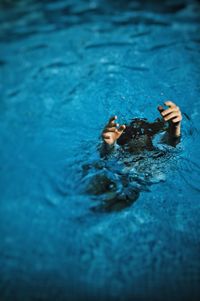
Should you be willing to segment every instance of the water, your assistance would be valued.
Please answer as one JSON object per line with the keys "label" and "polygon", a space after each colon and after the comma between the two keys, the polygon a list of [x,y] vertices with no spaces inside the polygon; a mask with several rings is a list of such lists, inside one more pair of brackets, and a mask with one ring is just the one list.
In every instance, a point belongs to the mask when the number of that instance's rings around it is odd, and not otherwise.
{"label": "water", "polygon": [[[200,194],[199,120],[200,94],[199,76],[200,58],[200,21],[199,17],[200,5],[198,1],[150,1],[61,1],[12,0],[0,2],[0,71],[1,76],[0,87],[1,94],[0,111],[0,143],[1,147],[0,166],[0,218],[0,301],[47,300],[175,300],[199,300],[200,266]],[[100,159],[98,148],[101,131],[110,116],[117,114],[121,123],[136,117],[145,117],[152,121],[159,116],[156,107],[167,99],[172,99],[180,106],[183,115],[181,143],[175,148],[161,144],[157,137],[153,143],[166,155],[157,158],[147,155],[143,162],[132,172],[139,191],[137,199],[123,210],[107,212],[93,209],[103,204],[102,194],[94,195],[86,193],[87,181],[103,171],[109,174],[119,189],[121,181],[120,174],[123,163],[117,165],[115,156],[107,161]],[[147,170],[151,176],[145,178]]]}

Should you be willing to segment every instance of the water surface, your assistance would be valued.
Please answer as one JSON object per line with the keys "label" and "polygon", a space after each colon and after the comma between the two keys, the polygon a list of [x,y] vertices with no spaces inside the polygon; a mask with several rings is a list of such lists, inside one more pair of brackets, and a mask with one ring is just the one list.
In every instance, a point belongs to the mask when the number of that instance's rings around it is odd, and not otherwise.
{"label": "water surface", "polygon": [[[141,1],[71,1],[54,1],[20,0],[20,1],[0,1],[0,89],[1,93],[0,112],[0,192],[0,297],[4,301],[51,300],[169,300],[199,300],[200,266],[200,191],[199,122],[200,96],[199,71],[200,67],[200,6],[198,1]],[[102,162],[98,150],[100,132],[110,116],[116,114],[122,124],[134,117],[145,117],[152,121],[158,117],[157,105],[168,99],[176,101],[183,113],[182,139],[177,148],[162,145],[156,140],[155,145],[167,155],[158,159],[148,156],[137,172],[137,179],[144,180],[145,167],[151,174],[148,185],[139,183],[140,193],[136,201],[119,212],[103,213],[92,209],[102,203],[101,195],[95,197],[83,191],[86,186],[84,172],[89,170],[89,175],[99,173],[98,165],[103,166],[115,180],[122,165],[117,166],[113,161]],[[118,176],[116,183],[121,184]]]}

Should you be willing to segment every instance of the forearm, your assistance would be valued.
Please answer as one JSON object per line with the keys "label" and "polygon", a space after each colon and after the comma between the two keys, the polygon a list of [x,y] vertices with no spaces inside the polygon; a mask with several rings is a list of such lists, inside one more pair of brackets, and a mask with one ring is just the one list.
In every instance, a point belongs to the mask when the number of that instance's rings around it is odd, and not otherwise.
{"label": "forearm", "polygon": [[173,125],[175,124],[170,125],[168,129],[168,138],[167,138],[169,146],[170,145],[176,147],[176,145],[180,143],[181,137],[181,125],[180,123],[177,125]]}
{"label": "forearm", "polygon": [[170,134],[168,130],[167,133],[166,131],[163,137],[162,136],[161,142],[169,145],[175,147],[180,143],[181,139],[181,135],[177,136],[173,135]]}
{"label": "forearm", "polygon": [[179,138],[181,135],[181,124],[177,124],[179,125],[170,125],[168,129],[169,136],[172,138]]}

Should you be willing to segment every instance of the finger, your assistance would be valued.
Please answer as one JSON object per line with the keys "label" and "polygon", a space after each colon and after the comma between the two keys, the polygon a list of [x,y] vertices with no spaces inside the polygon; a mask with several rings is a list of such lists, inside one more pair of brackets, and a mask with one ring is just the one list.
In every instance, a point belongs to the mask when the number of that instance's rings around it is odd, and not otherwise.
{"label": "finger", "polygon": [[116,123],[113,122],[109,124],[105,127],[107,128],[114,127],[118,127],[119,125],[120,124]]}
{"label": "finger", "polygon": [[109,139],[111,138],[107,139],[105,137],[104,142],[107,144],[112,144],[111,141],[113,140]]}
{"label": "finger", "polygon": [[112,116],[109,120],[109,122],[111,122],[115,120],[116,118],[117,120],[117,116],[115,115],[116,116]]}
{"label": "finger", "polygon": [[164,108],[162,106],[158,106],[157,108],[159,112],[165,111],[164,110]]}
{"label": "finger", "polygon": [[125,125],[121,125],[118,130],[118,132],[123,132],[125,130],[126,126]]}
{"label": "finger", "polygon": [[177,123],[181,121],[182,120],[182,116],[179,116],[179,117],[172,119],[173,124],[174,123]]}
{"label": "finger", "polygon": [[104,132],[103,130],[104,133],[111,132],[115,132],[117,130],[116,127],[107,127],[109,128],[105,128]]}
{"label": "finger", "polygon": [[101,136],[106,139],[110,139],[110,136],[107,134],[105,133]]}
{"label": "finger", "polygon": [[162,116],[165,116],[173,112],[178,112],[179,110],[179,108],[177,107],[173,107],[175,108],[170,108],[163,111],[161,113]]}
{"label": "finger", "polygon": [[179,113],[178,112],[174,112],[164,117],[164,120],[167,121],[168,121],[176,117],[179,117]]}
{"label": "finger", "polygon": [[176,104],[171,101],[166,101],[164,104],[167,106],[172,107],[176,107]]}
{"label": "finger", "polygon": [[112,116],[109,120],[108,124],[111,124],[112,125],[117,118],[117,116]]}

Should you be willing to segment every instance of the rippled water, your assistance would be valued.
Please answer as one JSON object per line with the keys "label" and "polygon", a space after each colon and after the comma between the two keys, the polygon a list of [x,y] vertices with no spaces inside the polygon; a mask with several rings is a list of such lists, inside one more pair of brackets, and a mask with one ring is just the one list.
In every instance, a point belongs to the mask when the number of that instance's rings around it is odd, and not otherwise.
{"label": "rippled water", "polygon": [[[0,89],[1,93],[0,112],[0,144],[1,148],[0,171],[0,301],[45,300],[175,300],[199,300],[200,266],[200,176],[199,135],[200,83],[199,79],[200,57],[200,5],[198,1],[135,1],[83,1],[62,0],[0,1]],[[158,149],[157,153],[143,155],[135,160],[126,156],[120,161],[116,154],[106,161],[100,158],[98,150],[101,130],[111,115],[117,114],[121,123],[136,117],[145,117],[152,121],[159,116],[156,107],[167,99],[173,99],[181,108],[184,116],[181,143],[175,148],[161,144],[157,137],[154,142]],[[131,196],[134,201],[122,210],[108,212],[100,209],[106,198],[117,192],[138,193]],[[102,176],[109,178],[103,194],[95,180],[101,183]],[[127,172],[124,161],[133,168]],[[122,184],[125,180],[129,182],[125,188]]]}

